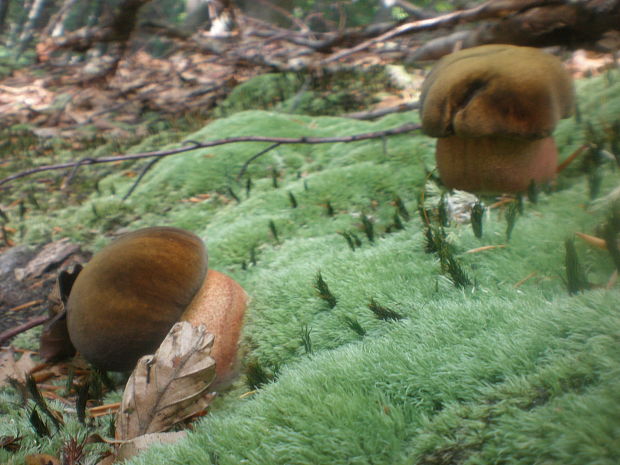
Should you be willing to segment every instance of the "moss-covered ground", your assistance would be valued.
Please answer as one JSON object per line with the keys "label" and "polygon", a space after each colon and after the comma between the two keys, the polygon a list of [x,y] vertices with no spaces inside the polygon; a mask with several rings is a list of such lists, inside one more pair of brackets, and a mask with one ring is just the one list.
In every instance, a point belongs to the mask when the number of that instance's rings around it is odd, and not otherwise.
{"label": "moss-covered ground", "polygon": [[[578,83],[580,119],[563,120],[555,134],[563,159],[587,142],[603,150],[590,152],[562,173],[555,188],[538,194],[536,202],[525,200],[508,241],[506,205],[485,210],[482,238],[476,237],[470,224],[451,223],[442,227],[433,214],[440,198],[429,174],[434,165],[434,141],[419,133],[351,144],[291,145],[278,147],[255,161],[241,179],[236,178],[245,161],[267,146],[256,143],[228,145],[166,158],[155,165],[127,201],[120,200],[135,180],[122,170],[108,174],[97,182],[97,191],[68,206],[54,206],[20,220],[25,242],[68,236],[99,248],[109,240],[104,233],[155,225],[173,225],[194,231],[208,243],[210,266],[234,277],[251,296],[242,343],[247,374],[215,404],[212,412],[197,424],[189,439],[173,446],[157,447],[130,462],[136,464],[620,464],[620,290],[610,279],[615,268],[609,253],[578,240],[574,242],[581,270],[589,284],[569,295],[565,242],[579,232],[598,235],[617,203],[609,194],[620,182],[617,165],[620,112],[620,74],[613,72]],[[246,110],[218,119],[187,137],[199,141],[245,135],[293,137],[347,135],[393,127],[418,118],[416,113],[391,115],[375,122]],[[418,212],[422,192],[430,211],[436,236],[445,233],[452,268],[428,249],[426,226]],[[21,434],[25,443],[47,452],[58,446],[53,440],[36,445],[34,435],[28,432],[26,414],[10,413],[16,420],[0,424],[0,435]],[[0,402],[3,413],[9,414],[13,400],[9,393]],[[0,450],[0,462],[19,459]]]}

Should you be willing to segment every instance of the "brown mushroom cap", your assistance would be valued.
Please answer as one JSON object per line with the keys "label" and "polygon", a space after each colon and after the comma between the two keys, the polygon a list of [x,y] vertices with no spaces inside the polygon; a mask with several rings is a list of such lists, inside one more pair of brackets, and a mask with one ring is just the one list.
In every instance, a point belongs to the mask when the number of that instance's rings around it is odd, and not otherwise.
{"label": "brown mushroom cap", "polygon": [[559,119],[571,116],[574,104],[574,90],[571,78],[557,58],[536,48],[502,45],[485,45],[464,50],[448,55],[438,62],[426,79],[422,87],[420,111],[424,133],[434,137],[445,137],[454,135],[466,137],[498,136],[528,138],[541,138],[550,135]]}
{"label": "brown mushroom cap", "polygon": [[96,254],[77,277],[67,301],[67,324],[71,340],[76,348],[88,361],[105,370],[123,371],[132,369],[141,356],[155,351],[170,329],[184,311],[202,284],[207,272],[207,255],[202,240],[191,232],[169,227],[155,227],[143,229],[123,235]]}

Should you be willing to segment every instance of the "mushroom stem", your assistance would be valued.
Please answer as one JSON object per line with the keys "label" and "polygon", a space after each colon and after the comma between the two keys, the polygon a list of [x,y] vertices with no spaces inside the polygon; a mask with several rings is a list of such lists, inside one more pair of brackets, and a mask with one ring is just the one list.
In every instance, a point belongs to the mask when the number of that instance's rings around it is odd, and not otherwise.
{"label": "mushroom stem", "polygon": [[492,137],[471,137],[451,136],[438,139],[436,147],[437,166],[443,182],[449,188],[492,194],[506,192],[525,192],[533,180],[539,184],[552,180],[556,172],[558,153],[553,137],[537,139],[525,139],[496,136]]}
{"label": "mushroom stem", "polygon": [[215,339],[211,351],[211,357],[216,361],[217,386],[226,385],[236,374],[237,351],[244,315],[248,300],[248,296],[240,285],[227,275],[213,270],[209,270],[202,286],[195,295],[194,298],[180,318],[196,326],[204,324],[208,332],[215,334]]}

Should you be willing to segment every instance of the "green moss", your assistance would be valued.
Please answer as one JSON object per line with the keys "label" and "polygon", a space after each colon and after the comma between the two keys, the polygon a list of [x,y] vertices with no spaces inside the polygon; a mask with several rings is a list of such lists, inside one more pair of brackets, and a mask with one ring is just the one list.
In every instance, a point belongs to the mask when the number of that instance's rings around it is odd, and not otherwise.
{"label": "green moss", "polygon": [[[577,168],[561,176],[558,191],[540,193],[536,205],[526,201],[507,242],[505,209],[486,209],[481,237],[476,237],[470,225],[452,222],[444,228],[451,252],[472,283],[458,289],[444,273],[437,254],[425,252],[425,225],[415,213],[420,192],[426,191],[428,207],[437,205],[442,193],[427,181],[427,170],[434,168],[433,140],[415,133],[379,141],[314,145],[282,145],[253,162],[242,180],[236,177],[245,162],[269,144],[247,143],[210,148],[166,158],[157,163],[126,202],[120,200],[136,179],[113,171],[98,183],[100,191],[60,209],[60,198],[53,198],[45,213],[31,211],[25,221],[31,238],[66,235],[90,241],[94,249],[108,240],[101,232],[160,224],[181,226],[199,234],[207,242],[211,266],[236,278],[253,298],[246,317],[242,347],[253,374],[248,382],[259,391],[243,397],[243,379],[216,404],[214,411],[199,424],[186,442],[153,450],[130,463],[145,464],[412,463],[617,463],[620,452],[617,385],[620,380],[620,320],[617,314],[619,291],[590,289],[570,298],[566,285],[565,242],[577,232],[594,233],[607,218],[613,201],[590,201],[588,172]],[[419,118],[414,113],[392,115],[374,122],[246,110],[213,122],[187,138],[200,141],[247,135],[286,137],[348,135],[393,127]],[[619,114],[618,83],[608,86],[605,76],[578,84],[584,120],[594,126]],[[576,240],[574,249],[589,283],[605,287],[615,267],[608,253]],[[574,150],[583,124],[567,119],[558,130],[558,144],[564,158]],[[620,175],[613,163],[603,163],[600,189],[603,196],[618,186]],[[319,271],[336,303],[328,306],[316,289]],[[369,306],[371,302],[402,317],[381,319]],[[372,242],[364,231],[364,217],[373,224]],[[394,213],[401,212],[401,227],[395,228]],[[501,247],[466,253],[485,245]],[[345,237],[359,239],[351,248]],[[488,207],[495,199],[482,199]],[[245,191],[248,177],[253,187]]]}
{"label": "green moss", "polygon": [[316,115],[335,115],[359,110],[374,102],[373,90],[384,86],[387,79],[381,66],[361,71],[344,71],[322,75],[321,77],[291,73],[273,73],[257,76],[235,87],[228,97],[220,104],[216,111],[217,117],[228,116],[240,111],[256,109],[273,110],[284,113]]}
{"label": "green moss", "polygon": [[269,109],[294,95],[303,84],[303,78],[291,73],[287,74],[273,73],[257,76],[235,87],[226,99],[219,106],[217,112],[221,116],[229,115],[241,111],[252,109]]}

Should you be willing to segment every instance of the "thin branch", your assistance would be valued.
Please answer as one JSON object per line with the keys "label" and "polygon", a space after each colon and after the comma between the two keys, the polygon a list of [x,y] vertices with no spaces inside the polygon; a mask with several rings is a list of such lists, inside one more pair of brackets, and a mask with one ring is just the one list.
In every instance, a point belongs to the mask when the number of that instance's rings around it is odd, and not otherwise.
{"label": "thin branch", "polygon": [[52,165],[45,165],[27,170],[11,175],[0,180],[0,186],[10,182],[36,173],[59,170],[90,165],[157,157],[159,158],[200,149],[233,143],[248,142],[268,142],[282,144],[314,144],[337,143],[348,143],[403,134],[419,130],[422,127],[418,124],[408,123],[401,126],[387,130],[356,134],[349,136],[284,138],[255,136],[245,136],[220,139],[174,149],[125,155],[112,156],[88,159],[83,159],[78,161]]}
{"label": "thin branch", "polygon": [[128,199],[135,190],[141,181],[150,169],[158,162],[163,158],[155,158],[149,162],[144,168],[134,183],[122,199],[124,201]]}
{"label": "thin branch", "polygon": [[361,120],[372,120],[389,114],[410,111],[414,110],[419,109],[420,105],[418,100],[414,102],[402,103],[398,105],[394,106],[376,109],[374,110],[350,113],[342,115],[344,117]]}
{"label": "thin branch", "polygon": [[1,333],[0,334],[0,346],[2,346],[9,340],[15,336],[32,328],[43,324],[48,321],[50,317],[46,315],[42,315],[34,318],[22,324],[9,329]]}
{"label": "thin branch", "polygon": [[271,145],[270,146],[254,155],[247,160],[246,161],[240,170],[237,176],[237,180],[239,180],[245,173],[250,164],[255,160],[261,156],[276,148],[282,144],[278,142]]}
{"label": "thin branch", "polygon": [[459,22],[466,21],[477,21],[483,19],[494,18],[498,18],[524,9],[558,3],[558,0],[509,0],[505,1],[501,0],[491,0],[473,8],[453,12],[432,18],[409,22],[396,27],[379,36],[372,38],[353,47],[333,54],[322,61],[322,64],[327,64],[366,49],[378,43],[386,41],[403,34],[435,29],[442,27],[452,26]]}

